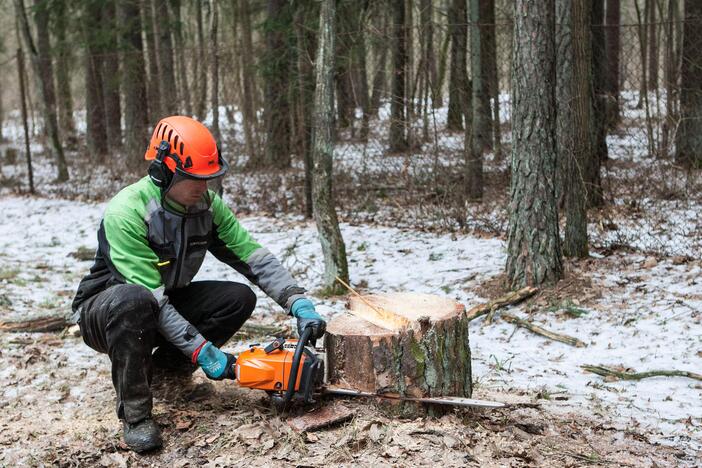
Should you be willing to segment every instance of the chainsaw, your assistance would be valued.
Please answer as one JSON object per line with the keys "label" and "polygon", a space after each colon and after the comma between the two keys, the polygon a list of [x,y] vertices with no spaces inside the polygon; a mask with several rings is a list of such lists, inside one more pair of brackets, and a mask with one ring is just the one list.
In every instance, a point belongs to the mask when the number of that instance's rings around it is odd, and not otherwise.
{"label": "chainsaw", "polygon": [[425,403],[462,406],[477,408],[497,408],[506,407],[503,403],[459,397],[406,397],[394,394],[365,392],[328,385],[328,371],[325,351],[310,345],[312,329],[306,328],[299,340],[287,340],[280,336],[263,348],[258,344],[252,344],[249,349],[239,354],[235,366],[235,377],[240,386],[266,391],[277,408],[285,410],[293,403],[311,404],[315,402],[315,397],[327,394],[378,398]]}

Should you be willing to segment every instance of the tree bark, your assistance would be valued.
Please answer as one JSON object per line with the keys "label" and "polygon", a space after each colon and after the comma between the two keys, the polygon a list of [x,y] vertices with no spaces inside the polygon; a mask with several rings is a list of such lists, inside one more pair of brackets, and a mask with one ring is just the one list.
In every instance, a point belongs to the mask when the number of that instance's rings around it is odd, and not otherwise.
{"label": "tree bark", "polygon": [[242,88],[242,113],[246,151],[250,162],[254,161],[258,161],[260,144],[258,140],[258,119],[255,104],[255,65],[253,57],[253,48],[250,4],[249,0],[240,0],[238,4],[239,6],[239,16],[241,24],[239,51]]}
{"label": "tree bark", "polygon": [[56,102],[53,78],[53,70],[51,61],[48,24],[48,5],[43,1],[36,6],[35,18],[38,34],[36,47],[33,39],[23,0],[14,0],[15,10],[19,20],[22,39],[31,61],[36,86],[39,91],[45,128],[49,137],[49,148],[57,167],[57,182],[66,182],[69,178],[67,166],[60,140],[56,107]]}
{"label": "tree bark", "polygon": [[289,115],[290,111],[288,83],[291,66],[289,46],[287,39],[287,34],[292,28],[292,14],[291,9],[286,0],[268,0],[267,18],[264,24],[266,49],[261,67],[264,86],[264,116],[266,136],[265,151],[263,164],[268,167],[274,167],[280,169],[288,168],[291,162],[290,153],[290,144],[291,132]]}
{"label": "tree bark", "polygon": [[357,0],[337,0],[336,15],[337,38],[336,43],[335,79],[337,110],[337,126],[343,129],[352,127],[354,119],[355,107],[351,77],[353,60],[353,15],[359,3]]}
{"label": "tree bark", "polygon": [[341,292],[341,285],[335,281],[337,276],[348,283],[348,269],[345,246],[340,231],[336,212],[332,187],[332,170],[334,146],[333,99],[335,35],[335,0],[323,0],[321,4],[318,47],[315,65],[316,82],[314,100],[314,117],[312,137],[313,157],[314,165],[312,183],[314,216],[323,252],[325,268],[323,278],[323,288],[330,294]]}
{"label": "tree bark", "polygon": [[[161,88],[159,79],[158,60],[158,54],[156,46],[156,39],[154,34],[153,13],[152,2],[149,0],[140,1],[142,13],[142,24],[144,28],[148,55],[148,85],[147,89],[148,95],[148,121],[153,121],[154,126],[157,121],[166,116],[162,110],[161,101]],[[195,54],[196,58],[199,55]]]}
{"label": "tree bark", "polygon": [[[592,80],[592,68],[590,28],[591,18],[591,5],[587,2],[573,1],[571,14],[572,36],[572,69],[569,83],[563,83],[570,88],[571,101],[564,104],[572,107],[569,123],[572,143],[564,142],[565,152],[560,152],[560,157],[565,159],[566,179],[565,203],[566,221],[563,251],[565,256],[584,258],[588,257],[587,218],[587,198],[582,175],[582,169],[586,161],[593,159],[591,132],[592,120],[592,98],[591,94]],[[559,96],[559,108],[565,103]],[[559,123],[566,117],[559,114]],[[567,3],[572,0],[559,0]]]}
{"label": "tree bark", "polygon": [[680,122],[676,136],[676,162],[687,167],[702,167],[702,2],[691,0],[685,0],[684,13],[680,97]]}
{"label": "tree bark", "polygon": [[390,38],[387,34],[389,27],[387,10],[390,8],[383,8],[384,5],[379,0],[377,3],[378,9],[373,12],[374,35],[371,38],[376,59],[375,64],[370,102],[370,113],[374,116],[378,115],[381,99],[386,96],[387,92],[386,85],[386,72],[387,60]]}
{"label": "tree bark", "polygon": [[491,27],[494,28],[494,24],[488,23],[490,9],[495,0],[470,0],[471,34],[470,32],[471,49],[472,97],[472,124],[475,148],[480,148],[481,153],[486,150],[492,149],[492,120],[490,100],[494,77],[491,73],[490,65],[491,45]]}
{"label": "tree bark", "polygon": [[656,7],[656,0],[646,0],[648,4],[647,6],[648,12],[647,22],[648,32],[648,90],[655,90],[658,86],[658,41]]}
{"label": "tree bark", "polygon": [[606,142],[607,130],[607,110],[606,77],[607,66],[604,39],[604,0],[594,0],[592,8],[592,25],[591,29],[592,45],[592,57],[593,83],[592,88],[594,93],[593,102],[593,156],[586,165],[584,170],[586,187],[588,198],[588,207],[602,206],[604,202],[600,171],[601,166],[608,157],[608,150]]}
{"label": "tree bark", "polygon": [[389,152],[401,152],[408,149],[408,144],[406,136],[406,99],[405,78],[407,71],[407,58],[405,22],[405,0],[397,0],[392,2],[392,29],[393,33],[392,44],[393,65],[392,76],[391,117],[389,133]]}
{"label": "tree bark", "polygon": [[438,74],[434,42],[433,4],[431,0],[421,0],[421,14],[420,12],[423,36],[422,44],[423,50],[423,58],[426,76],[426,85],[431,91],[431,98],[433,103],[440,99],[439,96],[441,91],[438,87]]}
{"label": "tree bark", "polygon": [[[554,0],[516,0],[513,40],[512,80],[514,84],[513,99],[513,138],[509,216],[508,253],[506,268],[509,284],[514,289],[529,285],[538,285],[557,282],[562,276],[563,270],[561,256],[557,209],[555,195],[556,146],[555,137],[556,113],[555,95]],[[531,40],[524,41],[525,36]]]}
{"label": "tree bark", "polygon": [[122,67],[124,82],[130,85],[124,87],[125,152],[128,166],[135,170],[143,165],[143,152],[147,146],[148,111],[147,106],[146,71],[142,38],[142,25],[139,13],[139,0],[121,0],[119,4],[119,14],[121,29]]}
{"label": "tree bark", "polygon": [[71,88],[71,75],[70,71],[71,61],[71,45],[66,38],[66,33],[68,29],[68,4],[66,0],[57,0],[54,7],[55,15],[55,23],[54,32],[56,39],[56,45],[54,49],[56,52],[56,76],[58,112],[58,117],[59,127],[65,141],[71,145],[75,144],[75,123],[73,117],[73,104]]}
{"label": "tree bark", "polygon": [[[173,27],[170,9],[167,0],[154,0],[154,17],[155,33],[158,39],[158,58],[159,80],[162,92],[161,99],[161,103],[162,111],[168,115],[173,115],[178,113],[179,92],[175,83],[175,75],[173,55],[173,48],[171,34]],[[206,86],[206,82],[202,86]]]}
{"label": "tree bark", "polygon": [[104,35],[105,45],[103,52],[102,70],[103,82],[103,94],[105,113],[106,132],[110,150],[120,149],[122,145],[121,124],[120,79],[119,73],[118,40],[118,32],[115,0],[107,0],[102,3],[101,35]]}
{"label": "tree bark", "polygon": [[211,6],[210,41],[211,66],[210,70],[212,83],[211,96],[211,106],[213,114],[211,129],[213,135],[216,141],[220,142],[221,136],[219,122],[219,61],[218,38],[219,8],[217,2],[212,2]]}
{"label": "tree bark", "polygon": [[468,82],[466,66],[467,44],[467,21],[466,0],[452,0],[451,9],[448,16],[451,45],[451,59],[449,85],[449,99],[447,119],[447,129],[454,131],[463,130],[463,117],[466,109],[471,107],[468,101]]}
{"label": "tree bark", "polygon": [[105,115],[104,88],[103,74],[104,50],[100,34],[100,24],[102,3],[96,0],[86,0],[85,5],[85,10],[82,18],[86,44],[85,59],[86,115],[87,130],[86,134],[88,147],[93,162],[103,163],[108,151],[107,128]]}
{"label": "tree bark", "polygon": [[203,12],[203,0],[197,0],[193,3],[196,10],[196,25],[197,47],[198,53],[197,60],[193,62],[195,67],[194,75],[196,78],[196,88],[195,93],[196,95],[194,109],[196,116],[201,119],[205,118],[206,111],[207,89],[207,56],[204,37]]}
{"label": "tree bark", "polygon": [[606,89],[608,97],[607,114],[607,124],[609,129],[616,128],[620,120],[619,100],[620,64],[620,52],[621,48],[620,39],[620,19],[621,15],[620,6],[620,0],[607,0],[606,11],[606,54],[607,66]]}
{"label": "tree bark", "polygon": [[[373,324],[355,316],[339,315],[328,324],[325,342],[332,386],[374,393],[387,393],[405,397],[472,396],[471,358],[467,319],[464,306],[449,299],[424,294],[394,293],[368,296],[363,298],[372,305],[392,310],[410,319],[406,329],[390,330]],[[407,405],[400,408],[400,412],[410,416],[420,410],[416,405]],[[353,297],[349,304],[350,310],[369,306]]]}
{"label": "tree bark", "polygon": [[312,179],[313,175],[312,136],[312,124],[315,80],[314,67],[315,44],[316,40],[314,32],[315,18],[319,16],[314,4],[302,3],[297,6],[295,22],[298,52],[297,56],[298,100],[298,120],[301,146],[300,151],[303,156],[305,175],[305,182],[304,186],[305,200],[304,213],[307,219],[313,217]]}
{"label": "tree bark", "polygon": [[176,63],[178,82],[178,87],[181,91],[181,107],[184,111],[186,115],[192,115],[192,105],[191,90],[187,70],[187,64],[185,56],[186,51],[186,47],[183,35],[183,31],[186,23],[182,20],[182,7],[181,0],[171,0],[172,7],[176,24],[174,31],[174,37],[176,49]]}

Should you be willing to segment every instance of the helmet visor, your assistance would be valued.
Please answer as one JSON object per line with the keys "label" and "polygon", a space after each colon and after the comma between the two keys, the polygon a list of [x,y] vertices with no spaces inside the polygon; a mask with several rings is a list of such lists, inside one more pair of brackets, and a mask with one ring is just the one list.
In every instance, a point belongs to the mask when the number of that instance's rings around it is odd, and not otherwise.
{"label": "helmet visor", "polygon": [[189,175],[184,175],[177,170],[169,187],[164,193],[164,205],[168,210],[181,215],[197,215],[209,210],[215,194],[220,192],[223,176],[205,179],[199,178],[194,178]]}

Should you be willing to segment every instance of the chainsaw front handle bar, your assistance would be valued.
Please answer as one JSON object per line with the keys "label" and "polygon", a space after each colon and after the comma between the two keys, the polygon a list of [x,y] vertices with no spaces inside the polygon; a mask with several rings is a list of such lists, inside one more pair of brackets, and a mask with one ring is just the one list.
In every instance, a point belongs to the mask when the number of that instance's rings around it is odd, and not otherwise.
{"label": "chainsaw front handle bar", "polygon": [[283,402],[283,407],[285,410],[292,400],[295,390],[297,379],[301,358],[305,348],[309,341],[314,331],[312,327],[306,327],[304,330],[298,342],[296,347],[288,380],[288,387],[285,394]]}

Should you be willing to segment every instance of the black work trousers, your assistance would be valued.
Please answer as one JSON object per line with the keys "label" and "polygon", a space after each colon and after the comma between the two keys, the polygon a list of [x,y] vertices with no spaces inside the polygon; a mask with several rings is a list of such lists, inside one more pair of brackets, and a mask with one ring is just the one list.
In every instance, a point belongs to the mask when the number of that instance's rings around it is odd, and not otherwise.
{"label": "black work trousers", "polygon": [[[151,382],[152,374],[152,351],[155,346],[162,348],[172,347],[157,330],[158,304],[151,292],[146,287],[130,284],[121,284],[112,286],[88,299],[81,305],[80,326],[84,342],[96,351],[108,354],[112,365],[112,378],[117,397],[117,416],[132,424],[151,416],[152,404]],[[200,281],[168,292],[169,301],[183,317],[196,327],[204,337],[218,347],[223,345],[243,324],[251,315],[256,303],[256,296],[248,286],[239,283],[220,281]],[[186,358],[180,352],[179,359]]]}

